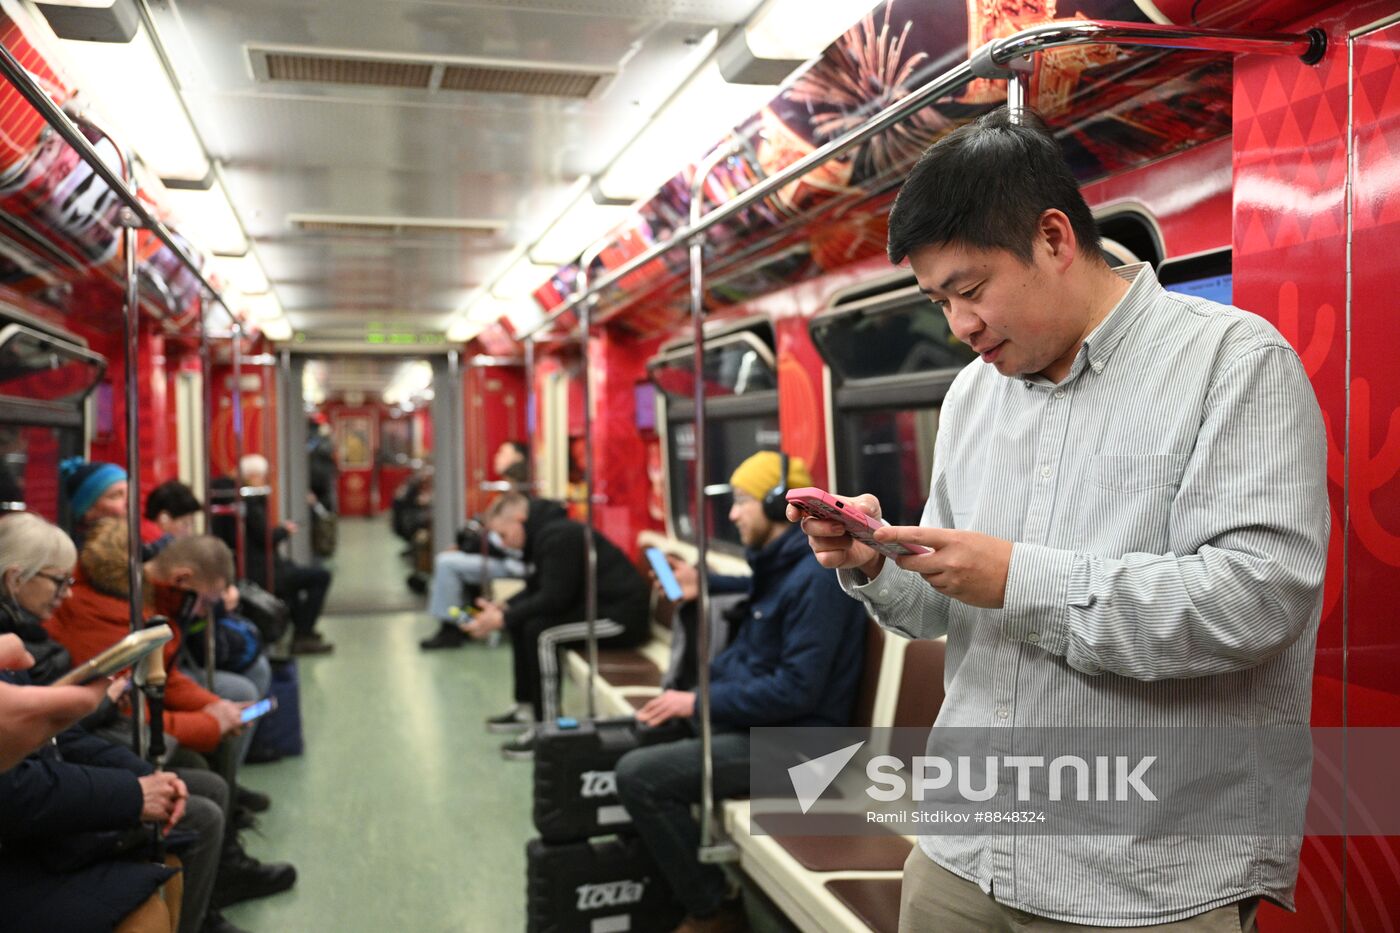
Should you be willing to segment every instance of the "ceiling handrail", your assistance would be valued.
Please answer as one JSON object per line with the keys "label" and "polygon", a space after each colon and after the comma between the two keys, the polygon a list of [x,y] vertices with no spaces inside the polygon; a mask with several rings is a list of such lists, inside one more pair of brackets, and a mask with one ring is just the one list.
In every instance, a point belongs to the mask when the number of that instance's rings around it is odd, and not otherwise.
{"label": "ceiling handrail", "polygon": [[237,320],[219,292],[206,277],[201,269],[175,240],[170,232],[139,198],[135,190],[130,190],[121,178],[100,156],[70,117],[55,103],[4,45],[0,43],[0,73],[44,119],[78,154],[121,200],[143,228],[150,230],[191,272],[203,286],[206,296],[223,309],[232,322]]}
{"label": "ceiling handrail", "polygon": [[1316,28],[1305,33],[1244,33],[1221,30],[1109,21],[1073,20],[1041,24],[983,45],[970,58],[893,103],[854,130],[826,144],[756,184],[590,284],[559,305],[518,338],[524,342],[553,325],[563,315],[660,256],[684,246],[713,227],[907,117],[979,77],[1007,78],[1012,61],[1054,48],[1095,44],[1239,53],[1294,54],[1310,65],[1319,61],[1326,48],[1326,35]]}

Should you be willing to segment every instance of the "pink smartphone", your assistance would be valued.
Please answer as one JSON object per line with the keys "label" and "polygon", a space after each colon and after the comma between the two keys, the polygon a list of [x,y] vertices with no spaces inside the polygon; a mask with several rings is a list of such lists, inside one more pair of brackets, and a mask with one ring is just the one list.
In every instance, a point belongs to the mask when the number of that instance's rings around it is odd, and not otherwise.
{"label": "pink smartphone", "polygon": [[874,539],[873,533],[886,524],[873,518],[858,508],[850,506],[823,490],[811,486],[789,490],[786,495],[787,501],[813,517],[836,521],[842,524],[854,539],[891,558],[929,553],[929,549],[918,545],[880,542]]}

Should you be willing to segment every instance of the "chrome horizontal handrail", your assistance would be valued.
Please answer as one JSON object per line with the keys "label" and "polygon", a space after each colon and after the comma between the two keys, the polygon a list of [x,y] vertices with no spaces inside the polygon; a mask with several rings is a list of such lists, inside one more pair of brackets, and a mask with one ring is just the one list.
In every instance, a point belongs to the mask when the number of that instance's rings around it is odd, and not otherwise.
{"label": "chrome horizontal handrail", "polygon": [[236,319],[222,297],[205,276],[201,269],[175,240],[169,231],[111,167],[107,165],[78,127],[48,95],[4,45],[0,43],[0,71],[6,79],[44,119],[79,155],[119,198],[143,228],[149,229],[200,282],[209,298],[224,310],[231,320]]}
{"label": "chrome horizontal handrail", "polygon": [[1046,50],[1068,46],[1101,44],[1239,53],[1295,54],[1312,64],[1325,52],[1325,36],[1322,32],[1253,34],[1172,26],[1088,20],[1054,22],[1036,26],[984,45],[968,59],[890,105],[856,129],[823,145],[808,155],[766,178],[597,280],[552,311],[519,337],[524,342],[552,325],[560,317],[658,257],[680,247],[755,203],[978,77],[1006,77],[1008,63]]}

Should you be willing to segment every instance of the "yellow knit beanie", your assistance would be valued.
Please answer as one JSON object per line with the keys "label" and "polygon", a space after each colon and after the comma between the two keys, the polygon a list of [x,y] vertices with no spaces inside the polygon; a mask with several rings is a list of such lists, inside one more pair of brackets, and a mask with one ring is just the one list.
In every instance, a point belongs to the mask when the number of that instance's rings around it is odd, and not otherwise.
{"label": "yellow knit beanie", "polygon": [[[730,479],[730,484],[735,492],[743,492],[760,501],[773,489],[779,485],[781,466],[781,455],[774,451],[761,451],[749,457],[735,470]],[[800,458],[792,457],[789,462],[787,484],[789,489],[810,486],[812,481],[805,462]]]}

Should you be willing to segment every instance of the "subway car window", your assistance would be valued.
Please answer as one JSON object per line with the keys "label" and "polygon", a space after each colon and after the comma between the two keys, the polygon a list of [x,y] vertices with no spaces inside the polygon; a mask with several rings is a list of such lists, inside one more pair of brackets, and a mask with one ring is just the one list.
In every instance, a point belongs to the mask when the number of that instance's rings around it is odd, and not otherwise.
{"label": "subway car window", "polygon": [[105,370],[105,360],[69,339],[16,323],[0,325],[0,511],[29,510],[53,521],[61,521],[60,462],[83,453],[84,436],[84,401]]}
{"label": "subway car window", "polygon": [[[735,466],[756,451],[779,447],[777,380],[770,327],[766,324],[721,335],[706,343],[704,371],[707,408],[706,482],[716,488],[706,499],[706,525],[711,541],[736,552],[743,548],[737,531],[727,518],[733,496],[721,489]],[[668,434],[669,515],[678,538],[694,542],[696,516],[693,490],[695,473],[694,384],[694,355],[684,346],[663,352],[647,369],[665,404]]]}
{"label": "subway car window", "polygon": [[900,375],[915,375],[932,370],[965,365],[977,355],[952,335],[946,320],[937,306],[916,291],[892,303],[882,303],[871,308],[819,319],[812,327],[812,336],[834,374],[844,380],[857,380]]}
{"label": "subway car window", "polygon": [[[758,332],[748,330],[718,338],[706,345],[704,368],[705,389],[707,397],[738,396],[776,390],[777,380],[770,333],[764,341]],[[694,393],[694,355],[681,350],[678,354],[666,354],[650,367],[652,377],[658,388],[669,398],[690,399]]]}
{"label": "subway car window", "polygon": [[[721,417],[708,413],[708,430],[706,454],[708,484],[717,487],[725,485],[734,466],[759,450],[778,448],[780,437],[776,408],[771,414],[755,416]],[[695,469],[695,428],[693,420],[673,423],[670,433],[670,511],[676,533],[684,541],[695,541],[695,503],[693,494]],[[734,498],[729,492],[717,489],[705,497],[707,528],[711,541],[725,544],[736,550],[743,548],[738,533],[727,517]]]}
{"label": "subway car window", "polygon": [[922,408],[846,411],[841,414],[838,429],[839,447],[838,452],[839,490],[843,493],[871,492],[880,499],[883,516],[893,524],[918,525],[928,493],[932,467],[932,454],[939,418],[939,408],[931,406]]}
{"label": "subway car window", "polygon": [[943,313],[914,287],[901,282],[883,291],[871,290],[851,297],[835,311],[812,322],[812,337],[832,373],[836,490],[844,494],[872,493],[878,497],[888,521],[905,524],[917,524],[927,497],[941,399],[954,375],[976,355],[952,334]]}

